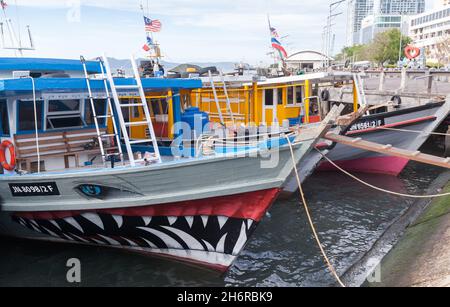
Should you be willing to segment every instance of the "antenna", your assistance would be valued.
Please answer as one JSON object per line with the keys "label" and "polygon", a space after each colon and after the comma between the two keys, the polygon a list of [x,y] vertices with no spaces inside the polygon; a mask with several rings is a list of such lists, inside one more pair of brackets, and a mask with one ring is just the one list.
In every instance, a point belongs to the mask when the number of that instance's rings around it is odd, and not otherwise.
{"label": "antenna", "polygon": [[[33,41],[31,33],[30,27],[31,26],[27,25],[27,31],[29,38],[30,43],[30,47],[23,47],[20,37],[18,41],[13,27],[12,20],[7,16],[6,11],[7,5],[1,0],[1,6],[3,13],[4,22],[0,22],[1,32],[2,49],[14,50],[18,52],[20,56],[23,56],[23,51],[29,50],[27,51],[35,50]],[[11,45],[6,45],[5,38],[6,36],[4,31],[4,27],[3,27],[6,22],[6,25],[10,42]]]}

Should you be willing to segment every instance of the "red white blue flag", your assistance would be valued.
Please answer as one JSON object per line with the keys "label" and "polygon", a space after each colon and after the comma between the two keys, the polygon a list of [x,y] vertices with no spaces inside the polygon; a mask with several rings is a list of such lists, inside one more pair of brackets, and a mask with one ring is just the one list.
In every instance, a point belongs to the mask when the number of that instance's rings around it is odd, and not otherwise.
{"label": "red white blue flag", "polygon": [[162,25],[160,21],[156,19],[154,20],[151,19],[145,16],[144,15],[145,29],[148,32],[160,32],[161,30]]}

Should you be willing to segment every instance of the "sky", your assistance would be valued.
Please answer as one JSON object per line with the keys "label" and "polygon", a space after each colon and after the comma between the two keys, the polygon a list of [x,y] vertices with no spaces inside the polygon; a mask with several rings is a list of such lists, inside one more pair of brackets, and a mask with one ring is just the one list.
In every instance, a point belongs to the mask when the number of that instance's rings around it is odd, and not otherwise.
{"label": "sky", "polygon": [[[304,49],[321,51],[322,47],[322,34],[326,21],[330,0],[147,0],[5,0],[8,5],[6,12],[8,17],[12,19],[15,32],[19,33],[24,46],[29,43],[25,25],[30,25],[36,50],[24,52],[26,56],[37,57],[79,58],[80,54],[90,59],[105,53],[109,56],[121,59],[129,58],[132,53],[139,57],[144,55],[142,47],[146,42],[141,7],[142,3],[151,19],[159,19],[164,27],[161,32],[156,34],[155,38],[161,45],[165,60],[172,62],[244,62],[252,64],[270,63],[270,36],[268,28],[267,14],[269,14],[273,26],[277,28],[280,36],[288,36],[282,40],[289,54]],[[346,5],[342,4],[335,13],[344,13],[336,18],[333,30],[336,35],[334,52],[338,51],[344,46],[346,38]],[[0,50],[0,56],[15,56],[11,50]],[[426,0],[428,8],[432,7],[437,0]]]}

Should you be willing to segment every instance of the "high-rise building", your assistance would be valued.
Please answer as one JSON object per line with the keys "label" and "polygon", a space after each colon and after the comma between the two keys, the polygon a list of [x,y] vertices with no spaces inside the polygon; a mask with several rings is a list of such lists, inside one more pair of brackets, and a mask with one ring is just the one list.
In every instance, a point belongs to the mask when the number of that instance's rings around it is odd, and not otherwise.
{"label": "high-rise building", "polygon": [[431,62],[439,63],[449,65],[450,63],[450,5],[445,6],[441,6],[434,9],[413,17],[410,23],[410,36],[413,40],[414,46],[424,49],[427,59]]}
{"label": "high-rise building", "polygon": [[401,16],[406,15],[414,15],[422,13],[425,11],[425,0],[349,0],[348,15],[348,22],[347,45],[352,45],[360,43],[361,34],[360,32],[363,20],[370,15],[378,16],[379,15],[386,15],[393,16],[397,15]]}

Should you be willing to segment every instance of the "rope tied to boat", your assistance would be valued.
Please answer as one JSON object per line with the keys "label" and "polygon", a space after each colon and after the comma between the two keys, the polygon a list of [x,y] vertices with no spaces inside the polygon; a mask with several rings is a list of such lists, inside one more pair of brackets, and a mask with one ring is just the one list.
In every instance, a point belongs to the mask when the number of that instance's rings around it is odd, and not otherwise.
{"label": "rope tied to boat", "polygon": [[327,255],[322,244],[311,216],[310,212],[302,186],[298,170],[294,152],[292,143],[289,137],[286,137],[290,150],[292,161],[294,168],[295,174],[299,189],[301,197],[302,202],[307,216],[308,221],[314,236],[316,242],[327,265],[331,273],[341,287],[346,287],[344,283],[341,280],[339,276]]}
{"label": "rope tied to boat", "polygon": [[408,198],[419,199],[423,199],[443,197],[450,196],[450,191],[449,193],[445,193],[432,195],[413,195],[407,194],[391,191],[378,187],[367,182],[348,172],[339,166],[329,158],[322,152],[319,149],[315,148],[315,150],[319,152],[326,161],[328,161],[331,165],[351,178],[368,187],[384,193],[389,194],[396,196]]}

